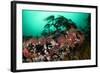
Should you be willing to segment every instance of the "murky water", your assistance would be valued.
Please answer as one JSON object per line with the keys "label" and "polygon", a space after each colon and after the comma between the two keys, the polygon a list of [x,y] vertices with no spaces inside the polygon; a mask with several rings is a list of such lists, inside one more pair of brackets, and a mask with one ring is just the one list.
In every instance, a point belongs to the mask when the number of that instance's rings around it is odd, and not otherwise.
{"label": "murky water", "polygon": [[39,36],[40,37],[41,36],[41,32],[43,31],[45,24],[46,26],[47,21],[43,20],[46,18],[51,15],[54,15],[56,17],[60,15],[66,17],[67,19],[71,19],[75,24],[76,22],[76,24],[79,29],[83,28],[81,29],[85,29],[88,24],[88,19],[89,13],[85,13],[73,12],[55,12],[51,11],[53,12],[49,11],[41,11],[27,10],[23,10],[22,13],[22,26],[23,36],[34,36],[35,37]]}

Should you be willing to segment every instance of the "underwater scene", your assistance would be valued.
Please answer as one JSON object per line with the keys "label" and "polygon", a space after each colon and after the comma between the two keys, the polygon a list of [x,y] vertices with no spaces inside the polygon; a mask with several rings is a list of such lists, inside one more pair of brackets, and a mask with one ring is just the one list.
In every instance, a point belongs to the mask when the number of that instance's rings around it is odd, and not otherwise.
{"label": "underwater scene", "polygon": [[91,14],[89,13],[79,12],[55,11],[51,11],[33,10],[22,10],[22,61],[23,63],[38,62],[47,62],[62,61],[79,60],[84,60],[91,59]]}

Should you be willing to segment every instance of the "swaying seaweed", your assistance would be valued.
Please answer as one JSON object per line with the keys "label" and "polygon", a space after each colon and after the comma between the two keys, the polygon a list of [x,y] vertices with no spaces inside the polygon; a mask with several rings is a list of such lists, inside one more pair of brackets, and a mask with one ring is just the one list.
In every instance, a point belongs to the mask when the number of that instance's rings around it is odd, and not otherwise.
{"label": "swaying seaweed", "polygon": [[[81,13],[74,13],[72,14],[77,14],[77,16],[76,19],[70,18],[65,15],[59,13],[59,15],[54,15],[45,16],[45,18],[39,17],[37,16],[38,17],[33,16],[35,19],[31,21],[30,20],[28,21],[26,20],[27,18],[32,18],[32,16],[35,11],[31,12],[27,12],[26,10],[26,15],[24,11],[23,14],[23,47],[23,56],[22,60],[24,63],[29,62],[39,62],[56,61],[62,61],[77,60],[81,60],[90,59],[91,57],[91,39],[91,33],[90,31],[91,27],[90,18],[91,20],[91,15],[87,13],[88,14]],[[35,23],[36,17],[38,21],[38,19],[41,18],[41,21],[43,21],[43,26],[40,27],[42,28],[38,28],[41,26],[34,25],[34,27],[30,27],[29,25],[34,21]],[[83,14],[84,18],[83,16],[81,19],[78,15],[82,15]],[[75,20],[76,20],[81,23],[76,23]],[[34,31],[38,29],[40,30],[38,31]],[[41,24],[42,26],[42,22],[39,22]],[[70,13],[67,14],[71,15]],[[31,31],[31,34],[27,34],[30,33]],[[66,14],[68,13],[63,13]],[[28,29],[31,28],[33,29]],[[44,13],[46,13],[45,11]],[[79,21],[79,17],[80,19]],[[38,24],[38,22],[36,23]],[[28,17],[27,16],[28,14]],[[82,25],[79,25],[80,24]]]}

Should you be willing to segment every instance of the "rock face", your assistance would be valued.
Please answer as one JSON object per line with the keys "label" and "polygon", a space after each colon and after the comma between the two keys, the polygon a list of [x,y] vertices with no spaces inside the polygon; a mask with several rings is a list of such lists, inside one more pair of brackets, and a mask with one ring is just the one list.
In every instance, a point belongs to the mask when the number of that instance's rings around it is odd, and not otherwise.
{"label": "rock face", "polygon": [[[34,61],[32,62],[48,61],[55,61],[74,60],[78,59],[79,60],[80,51],[77,49],[82,49],[80,48],[81,46],[84,42],[84,35],[79,31],[76,30],[78,29],[71,27],[67,32],[66,30],[66,34],[61,34],[55,38],[54,39],[52,35],[51,37],[51,35],[45,38],[46,37],[38,38],[40,39],[32,38],[28,40],[23,42],[23,47],[24,45],[23,50],[23,55],[25,59],[24,58],[24,62],[27,61],[25,62],[30,62]],[[28,52],[28,56],[30,57],[26,57],[26,56]]]}

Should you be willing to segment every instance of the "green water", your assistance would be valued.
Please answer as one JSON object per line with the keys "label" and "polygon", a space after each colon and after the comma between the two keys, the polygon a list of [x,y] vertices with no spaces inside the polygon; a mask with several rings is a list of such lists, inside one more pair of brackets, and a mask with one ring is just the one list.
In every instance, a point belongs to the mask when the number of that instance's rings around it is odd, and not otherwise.
{"label": "green water", "polygon": [[47,21],[44,21],[44,19],[51,15],[54,15],[56,18],[59,14],[60,15],[72,20],[72,21],[76,23],[77,27],[85,29],[85,28],[87,24],[87,19],[89,15],[89,13],[85,13],[73,12],[55,12],[51,11],[53,12],[49,11],[41,11],[27,10],[23,10],[22,13],[22,26],[23,36],[35,36],[33,37],[41,36],[41,33],[44,28],[42,28],[46,25]]}

